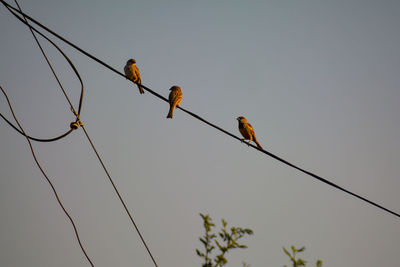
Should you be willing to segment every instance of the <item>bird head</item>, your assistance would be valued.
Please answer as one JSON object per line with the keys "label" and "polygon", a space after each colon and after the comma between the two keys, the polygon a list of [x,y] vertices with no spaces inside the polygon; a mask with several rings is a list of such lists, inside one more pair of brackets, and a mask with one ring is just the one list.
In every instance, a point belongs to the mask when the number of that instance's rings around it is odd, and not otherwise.
{"label": "bird head", "polygon": [[178,86],[175,85],[173,86],[169,89],[170,91],[175,90],[180,90],[182,89]]}
{"label": "bird head", "polygon": [[242,116],[240,116],[236,118],[239,122],[243,122],[241,123],[247,122],[246,118]]}
{"label": "bird head", "polygon": [[133,59],[129,59],[127,63],[128,64],[135,64],[136,62],[136,60],[132,58]]}

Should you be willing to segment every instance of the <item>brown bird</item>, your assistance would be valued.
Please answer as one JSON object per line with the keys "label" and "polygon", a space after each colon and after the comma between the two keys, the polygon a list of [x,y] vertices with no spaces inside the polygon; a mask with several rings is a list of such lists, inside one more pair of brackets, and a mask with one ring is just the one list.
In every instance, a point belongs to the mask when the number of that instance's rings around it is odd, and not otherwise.
{"label": "brown bird", "polygon": [[144,90],[139,84],[141,84],[141,78],[139,70],[137,66],[136,67],[136,62],[134,58],[128,60],[124,68],[125,75],[129,78],[127,79],[129,79],[138,84],[140,94],[144,94]]}
{"label": "brown bird", "polygon": [[173,112],[175,108],[175,107],[180,105],[182,101],[182,97],[183,95],[180,87],[178,86],[172,86],[169,90],[171,91],[169,95],[169,99],[170,107],[169,112],[167,116],[167,118],[173,118]]}
{"label": "brown bird", "polygon": [[244,137],[243,141],[245,140],[249,140],[248,144],[250,144],[251,141],[254,141],[256,144],[258,148],[262,149],[262,147],[257,140],[255,135],[254,130],[250,123],[248,123],[245,117],[241,116],[237,118],[239,124],[238,127],[241,134]]}

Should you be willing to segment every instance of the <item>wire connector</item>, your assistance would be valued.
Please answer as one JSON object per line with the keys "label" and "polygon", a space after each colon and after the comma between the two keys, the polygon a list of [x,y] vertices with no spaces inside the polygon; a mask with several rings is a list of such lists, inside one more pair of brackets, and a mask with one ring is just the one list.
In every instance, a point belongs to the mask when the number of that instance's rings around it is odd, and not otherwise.
{"label": "wire connector", "polygon": [[79,128],[79,126],[78,122],[71,122],[70,124],[70,128],[73,130],[75,130]]}
{"label": "wire connector", "polygon": [[78,114],[72,106],[71,109],[72,113],[76,116],[76,120],[75,122],[71,122],[70,127],[73,130],[75,130],[79,128],[79,126],[83,126],[83,124],[80,119]]}

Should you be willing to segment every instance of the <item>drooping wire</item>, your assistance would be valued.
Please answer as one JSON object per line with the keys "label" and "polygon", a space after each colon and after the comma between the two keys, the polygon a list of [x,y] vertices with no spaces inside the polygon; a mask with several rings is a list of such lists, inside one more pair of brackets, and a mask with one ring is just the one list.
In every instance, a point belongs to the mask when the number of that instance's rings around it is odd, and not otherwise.
{"label": "drooping wire", "polygon": [[[37,138],[27,135],[27,137],[31,140],[39,142],[53,142],[61,139],[65,137],[70,134],[73,130],[74,129],[70,129],[70,130],[63,134],[54,138],[46,139],[41,139]],[[0,117],[1,117],[13,128],[19,133],[24,136],[24,133],[9,121],[4,115],[0,113]]]}
{"label": "drooping wire", "polygon": [[[81,109],[82,102],[84,89],[83,83],[78,72],[71,61],[69,59],[58,46],[55,45],[51,40],[31,26],[28,22],[24,14],[24,21],[7,7],[9,11],[13,14],[25,24],[29,27],[41,51],[59,84],[60,87],[71,108],[71,111],[75,114],[76,118],[77,125],[81,126],[89,142],[104,170],[118,197],[130,219],[141,240],[145,247],[153,262],[156,267],[158,267],[157,263],[142,235],[125,203],[114,182],[103,162],[84,126],[79,117]],[[62,53],[76,73],[80,81],[82,86],[81,95],[79,103],[79,107],[78,112],[76,112],[69,98],[61,84],[52,66],[34,33],[34,31],[41,35],[43,37],[50,42]],[[20,10],[19,11],[14,8],[13,9],[23,14],[23,13],[17,1],[18,0],[14,0]],[[9,123],[15,129],[17,129],[13,125]]]}
{"label": "drooping wire", "polygon": [[[67,100],[73,113],[80,115],[82,106],[84,91],[84,85],[79,73],[74,65],[67,55],[51,40],[40,32],[35,31],[55,47],[67,61],[70,66],[77,77],[81,85],[81,90],[78,110],[77,113],[68,97]],[[41,45],[35,34],[33,29],[30,25],[26,17],[24,15],[23,21],[29,28],[36,42],[52,72],[65,97],[67,95],[65,90],[62,85],[50,62]],[[48,138],[44,139],[42,138],[38,138],[27,135],[29,139],[39,142],[53,142],[61,139],[65,137],[71,133],[74,129],[70,129],[62,135],[52,138]],[[0,112],[0,116],[12,127],[18,132],[22,135],[26,136],[14,125],[4,116]],[[14,0],[19,9],[20,12],[22,12],[21,8],[17,1],[18,0]],[[77,118],[76,122],[79,120]]]}
{"label": "drooping wire", "polygon": [[71,216],[66,209],[62,203],[62,202],[57,192],[55,187],[49,178],[40,164],[37,158],[30,140],[26,135],[24,130],[21,124],[17,118],[14,112],[13,108],[9,99],[6,93],[0,84],[0,88],[8,103],[11,112],[13,117],[21,131],[25,137],[28,143],[33,157],[38,167],[53,191],[53,193],[56,198],[58,203],[62,209],[65,215],[67,216],[71,223],[73,227],[75,234],[76,237],[80,247],[86,258],[92,267],[94,267],[94,265],[83,246],[75,223]]}
{"label": "drooping wire", "polygon": [[[250,144],[250,146],[271,157],[279,161],[304,173],[318,180],[335,188],[351,195],[374,206],[394,215],[400,218],[400,214],[395,212],[380,205],[348,190],[333,183],[328,180],[308,171],[297,166],[281,158],[274,154],[263,149],[260,149],[254,145]],[[123,77],[127,78],[126,76],[109,65],[92,55],[82,49],[76,45],[67,40],[63,37],[48,28],[36,20],[17,10],[2,0],[0,0],[10,11],[15,16],[21,20],[18,15],[11,11],[10,8],[14,10],[20,14],[26,16],[29,20],[33,22],[40,27],[61,40],[77,50],[86,56],[97,62],[110,70]],[[242,142],[242,139],[218,126],[204,119],[198,115],[179,106],[175,108],[177,108],[197,119],[222,132]],[[157,93],[151,89],[141,84],[141,87],[152,94],[165,101],[168,102],[166,98]]]}

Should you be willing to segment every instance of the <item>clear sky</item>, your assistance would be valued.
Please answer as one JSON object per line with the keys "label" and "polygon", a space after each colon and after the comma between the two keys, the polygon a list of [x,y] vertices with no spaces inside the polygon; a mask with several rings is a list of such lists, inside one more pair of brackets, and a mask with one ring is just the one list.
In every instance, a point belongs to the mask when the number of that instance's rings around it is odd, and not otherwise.
{"label": "clear sky", "polygon": [[[362,0],[188,1],[99,1],[21,0],[20,4],[27,13],[78,45],[121,71],[129,58],[134,57],[141,71],[143,83],[166,97],[172,84],[181,86],[183,93],[182,106],[239,135],[235,118],[242,115],[254,126],[258,139],[265,149],[395,211],[400,213],[400,51],[400,2],[396,0]],[[168,104],[147,93],[140,96],[136,86],[58,41],[73,61],[83,78],[86,88],[81,118],[158,262],[160,267],[202,266],[194,250],[202,245],[197,238],[204,232],[199,212],[210,214],[217,224],[222,217],[231,225],[252,228],[255,234],[244,240],[249,249],[229,253],[229,266],[241,266],[242,259],[254,266],[282,266],[289,263],[281,246],[307,246],[304,257],[312,263],[318,258],[324,260],[324,266],[397,267],[400,250],[400,219],[320,182],[254,150],[177,110],[173,120],[167,120]],[[89,266],[79,248],[71,226],[35,164],[25,139],[1,120],[0,125],[0,266],[15,267],[25,266],[52,267]],[[54,183],[64,204],[75,220],[85,248],[96,266],[153,266],[83,133],[80,128],[63,140],[53,143],[33,143],[39,160]],[[29,134],[41,138],[53,137],[67,130],[74,117],[28,29],[1,6],[0,11],[0,83],[8,93],[19,119]],[[79,98],[79,84],[64,60],[50,45],[43,43],[75,106]],[[0,112],[11,118],[5,99],[0,97]]]}

